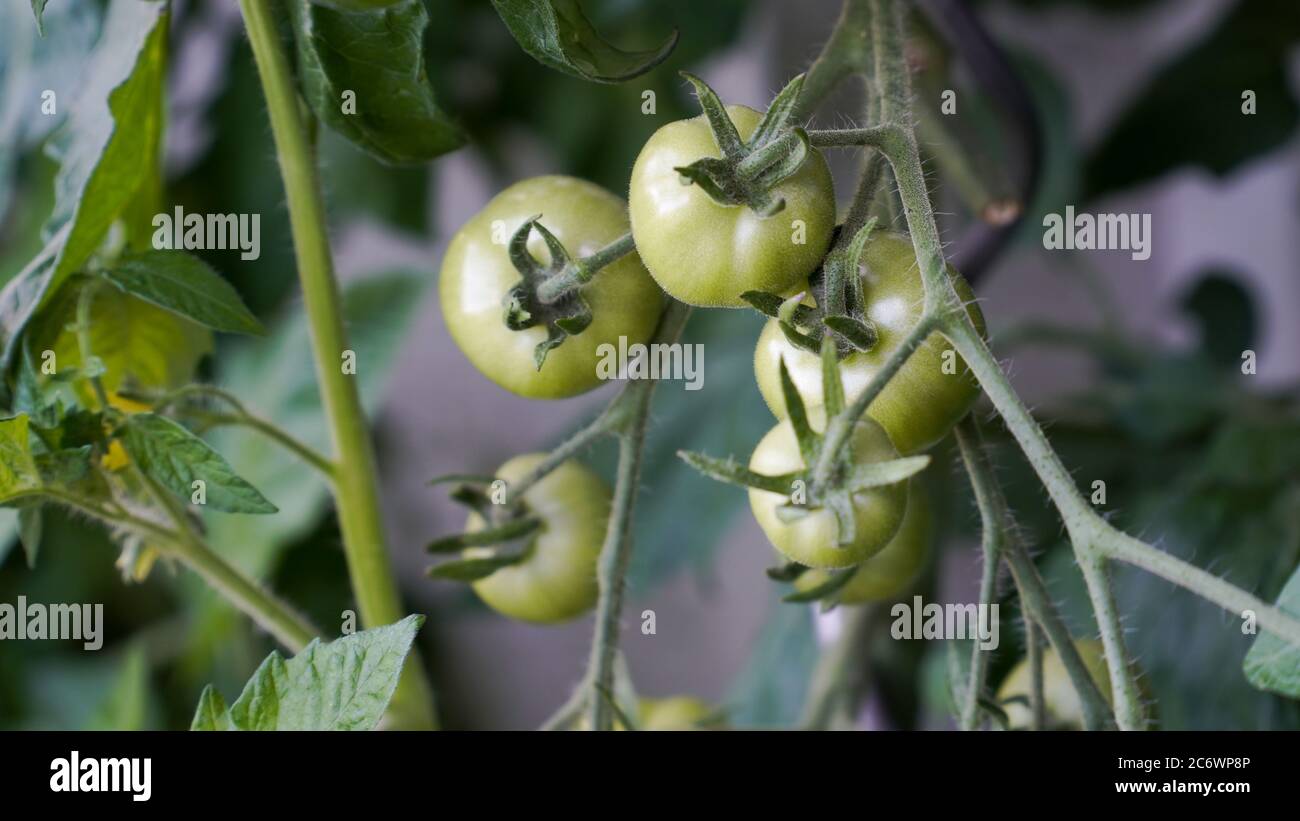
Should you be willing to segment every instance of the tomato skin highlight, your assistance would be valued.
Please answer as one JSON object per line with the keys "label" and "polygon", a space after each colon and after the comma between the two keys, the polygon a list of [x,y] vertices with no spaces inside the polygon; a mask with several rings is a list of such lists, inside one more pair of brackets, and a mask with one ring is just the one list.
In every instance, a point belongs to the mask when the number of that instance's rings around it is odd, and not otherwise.
{"label": "tomato skin highlight", "polygon": [[[944,373],[945,352],[952,347],[939,334],[932,334],[912,355],[868,408],[868,414],[883,425],[901,454],[921,452],[942,439],[969,410],[979,396],[979,385],[964,361],[953,351],[953,373]],[[840,369],[848,401],[859,394],[916,325],[923,312],[924,288],[910,239],[902,234],[881,232],[874,234],[865,249],[864,291],[868,317],[875,325],[880,340],[873,350],[851,354],[840,362]],[[782,357],[804,402],[812,407],[822,403],[821,365],[819,355],[791,346],[774,318],[765,324],[756,347],[754,361],[756,379],[765,401],[779,420],[787,414],[778,376]],[[950,267],[957,293],[967,304],[968,313],[981,334],[985,333],[985,321],[967,282]]]}
{"label": "tomato skin highlight", "polygon": [[[532,538],[533,553],[522,563],[500,569],[472,584],[474,591],[488,606],[507,617],[539,624],[552,624],[567,621],[593,608],[598,596],[596,568],[610,511],[611,489],[594,471],[574,461],[567,461],[523,493],[523,501],[527,514],[541,518],[542,525]],[[518,481],[548,456],[544,453],[531,453],[514,457],[501,466],[495,475],[508,483]],[[476,511],[468,516],[465,532],[481,531],[486,523]],[[461,554],[466,558],[487,555],[491,549],[469,547]]]}
{"label": "tomato skin highlight", "polygon": [[[541,213],[541,223],[559,239],[572,258],[586,256],[626,234],[629,228],[625,203],[616,195],[588,181],[562,176],[543,176],[520,181],[501,192],[454,235],[444,256],[440,279],[440,301],[447,328],[461,351],[479,371],[501,387],[526,398],[555,399],[579,395],[603,384],[597,371],[599,346],[606,343],[618,346],[620,336],[626,336],[628,345],[650,341],[665,303],[663,295],[634,252],[601,269],[580,291],[592,310],[592,322],[584,331],[551,350],[541,370],[536,369],[533,349],[548,336],[542,325],[515,332],[505,326],[503,301],[511,288],[522,280],[508,257],[508,240],[525,221]],[[544,242],[535,230],[527,243],[531,255],[545,263],[551,259]]]}
{"label": "tomato skin highlight", "polygon": [[[910,588],[925,566],[930,556],[932,532],[931,506],[923,486],[917,479],[908,482],[907,507],[901,524],[896,534],[880,552],[864,561],[853,571],[854,575],[836,594],[836,602],[845,605],[861,604],[894,599]],[[794,583],[795,590],[803,592],[813,589],[830,580],[825,570],[811,569],[801,574]]]}
{"label": "tomato skin highlight", "polygon": [[[719,206],[698,185],[685,185],[676,169],[706,157],[720,157],[720,151],[704,116],[668,123],[650,137],[635,162],[629,186],[630,217],[640,257],[663,290],[680,301],[696,306],[741,308],[749,306],[739,296],[750,289],[789,295],[801,289],[803,280],[816,269],[829,246],[835,222],[835,201],[830,171],[821,153],[813,149],[797,172],[774,188],[772,194],[785,200],[784,210],[764,219],[745,206]],[[742,139],[749,138],[763,115],[745,106],[733,105],[726,108]],[[801,223],[803,237],[795,237]]]}
{"label": "tomato skin highlight", "polygon": [[[1045,648],[1043,659],[1043,695],[1048,729],[1084,729],[1083,708],[1063,663],[1055,649]],[[1007,714],[1011,730],[1029,729],[1032,725],[1032,713],[1027,702],[1030,694],[1032,672],[1027,658],[1020,661],[1010,672],[998,690],[997,701]],[[1112,700],[1108,669],[1101,642],[1094,639],[1075,640],[1075,645],[1090,676],[1109,704]],[[1025,703],[1007,700],[1018,696],[1024,697]]]}
{"label": "tomato skin highlight", "polygon": [[[904,517],[907,500],[906,486],[902,483],[873,488],[854,494],[855,535],[852,542],[842,547],[836,545],[838,531],[834,515],[825,508],[810,512],[792,523],[782,522],[776,512],[777,507],[790,501],[789,496],[753,488],[748,489],[751,510],[770,542],[788,559],[812,568],[841,568],[856,565],[883,550],[899,529]],[[783,420],[768,432],[756,447],[749,464],[751,470],[767,475],[779,475],[801,470],[805,467],[789,420]],[[880,425],[869,418],[855,424],[850,440],[855,458],[865,462],[877,462],[897,458],[897,452]],[[822,430],[825,414],[811,413],[810,421],[815,430]]]}

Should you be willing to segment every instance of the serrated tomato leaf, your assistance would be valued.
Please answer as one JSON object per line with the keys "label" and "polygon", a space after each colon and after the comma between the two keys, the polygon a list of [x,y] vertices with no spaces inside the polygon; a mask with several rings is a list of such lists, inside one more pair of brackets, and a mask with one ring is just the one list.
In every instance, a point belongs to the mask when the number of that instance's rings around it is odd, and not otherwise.
{"label": "serrated tomato leaf", "polygon": [[162,126],[161,100],[165,70],[166,4],[139,0],[123,0],[110,4],[104,29],[87,72],[88,80],[77,100],[71,106],[69,120],[51,147],[61,167],[55,180],[55,209],[45,229],[48,244],[34,260],[0,292],[0,367],[8,367],[19,334],[32,316],[97,249],[111,225],[136,200],[141,188],[157,178],[157,162]]}
{"label": "serrated tomato leaf", "polygon": [[277,508],[262,496],[258,490],[235,473],[225,459],[201,439],[171,419],[151,413],[140,413],[130,417],[124,425],[122,443],[129,456],[145,474],[176,495],[188,501],[195,490],[194,482],[203,481],[207,506],[214,510],[235,513],[265,514],[277,512]]}
{"label": "serrated tomato leaf", "polygon": [[577,0],[493,0],[493,5],[513,36],[525,52],[544,65],[575,77],[595,82],[616,83],[641,75],[663,62],[676,46],[679,33],[674,29],[665,41],[655,48],[642,51],[624,51],[606,42],[584,15]]}
{"label": "serrated tomato leaf", "polygon": [[204,691],[190,729],[197,730],[371,730],[378,724],[391,698],[415,636],[423,622],[423,616],[412,615],[394,624],[350,635],[328,643],[314,640],[300,653],[287,661],[274,651],[256,671],[237,700],[226,710],[223,698],[210,687]]}
{"label": "serrated tomato leaf", "polygon": [[382,8],[353,12],[337,10],[302,0],[290,0],[299,75],[303,93],[313,112],[333,130],[382,161],[392,164],[419,164],[462,146],[464,134],[437,102],[429,80],[422,45],[429,18],[422,0],[404,0]]}
{"label": "serrated tomato leaf", "polygon": [[217,331],[260,335],[263,327],[243,303],[235,289],[201,259],[187,252],[179,250],[153,250],[126,256],[102,272],[102,276],[123,291],[147,302]]}
{"label": "serrated tomato leaf", "polygon": [[[1266,631],[1262,631],[1243,660],[1243,670],[1249,682],[1257,688],[1300,699],[1300,646],[1288,642]],[[1293,617],[1300,618],[1300,568],[1297,568],[1283,589],[1276,603],[1279,608]]]}

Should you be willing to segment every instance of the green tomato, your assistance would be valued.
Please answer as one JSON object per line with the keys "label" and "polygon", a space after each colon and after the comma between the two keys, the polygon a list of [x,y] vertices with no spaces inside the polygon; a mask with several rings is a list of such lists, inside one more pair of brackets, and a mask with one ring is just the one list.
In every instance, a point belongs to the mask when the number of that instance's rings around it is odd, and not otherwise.
{"label": "green tomato", "polygon": [[[563,398],[581,394],[602,384],[597,368],[601,344],[618,346],[620,336],[630,345],[650,341],[664,304],[663,295],[633,253],[604,268],[580,291],[592,310],[592,323],[580,334],[569,338],[550,352],[540,371],[534,364],[534,348],[548,336],[541,325],[514,332],[504,324],[504,298],[522,278],[508,257],[508,240],[523,223],[537,214],[573,257],[586,256],[628,232],[625,202],[611,192],[583,180],[561,176],[543,176],[516,183],[496,196],[453,236],[443,261],[440,290],[443,315],[452,338],[475,367],[498,385],[527,398]],[[541,237],[534,230],[527,245],[532,256],[547,264],[551,258]]]}
{"label": "green tomato", "polygon": [[[537,516],[542,523],[529,542],[530,554],[522,563],[503,568],[471,585],[479,597],[494,610],[512,618],[542,624],[559,623],[588,611],[597,601],[596,563],[601,550],[610,509],[611,490],[596,473],[574,461],[567,461],[524,492],[522,501],[528,515]],[[518,455],[502,465],[495,475],[508,483],[518,481],[547,457],[544,453]],[[471,513],[466,524],[467,533],[484,529],[484,519],[476,513]],[[470,548],[462,552],[465,559],[491,555],[491,548]]]}
{"label": "green tomato", "polygon": [[[894,599],[909,588],[925,565],[930,553],[931,531],[931,509],[926,492],[918,481],[912,481],[908,484],[907,505],[900,529],[880,552],[861,563],[837,594],[839,604],[851,605]],[[816,588],[829,580],[828,571],[811,569],[801,574],[794,583],[796,590],[804,592]]]}
{"label": "green tomato", "polygon": [[[787,495],[751,488],[748,492],[752,512],[771,543],[787,558],[811,568],[841,568],[855,565],[881,552],[899,530],[907,504],[907,492],[904,484],[893,484],[870,489],[853,495],[855,533],[850,545],[837,546],[838,528],[833,514],[824,508],[809,513],[788,524],[777,516],[777,507],[790,501]],[[785,419],[766,434],[755,449],[749,464],[750,470],[769,475],[779,475],[803,470],[804,466],[794,431],[789,421]],[[855,459],[861,462],[877,462],[897,458],[897,452],[881,426],[872,420],[864,419],[856,423],[849,442]],[[810,421],[816,430],[822,430],[824,413],[810,413]]]}
{"label": "green tomato", "polygon": [[641,698],[639,705],[639,729],[645,731],[684,731],[704,729],[704,722],[712,717],[714,712],[708,704],[696,698],[688,696],[674,696],[662,698]]}
{"label": "green tomato", "polygon": [[[1043,694],[1047,728],[1082,730],[1084,726],[1082,705],[1061,659],[1055,650],[1048,649],[1043,655]],[[1028,729],[1032,724],[1032,715],[1028,702],[1031,689],[1031,671],[1028,658],[1018,663],[1010,672],[997,693],[997,700],[1008,715],[1010,729]],[[1112,701],[1108,670],[1101,642],[1093,639],[1075,640],[1075,645],[1090,676],[1107,701]],[[1023,701],[1007,701],[1016,697],[1023,697]]]}
{"label": "green tomato", "polygon": [[[883,425],[901,454],[920,452],[943,438],[969,409],[979,395],[979,386],[962,359],[954,353],[945,362],[945,353],[951,346],[939,334],[932,334],[913,354],[869,407],[868,414]],[[851,402],[867,385],[896,348],[904,341],[923,313],[924,290],[910,238],[896,233],[875,233],[865,249],[864,291],[867,317],[875,324],[879,343],[871,350],[850,355],[839,364],[846,394]],[[819,355],[791,346],[774,318],[765,325],[757,344],[754,360],[756,378],[763,397],[777,418],[784,418],[786,414],[778,367],[783,358],[795,385],[809,407],[822,404],[821,362]],[[950,268],[957,294],[966,302],[968,313],[982,335],[985,329],[983,316],[966,281]]]}
{"label": "green tomato", "polygon": [[[751,289],[786,295],[796,293],[805,278],[817,268],[829,245],[835,223],[835,204],[831,177],[825,159],[814,149],[798,171],[773,189],[774,196],[785,199],[785,209],[764,219],[745,206],[723,206],[714,202],[699,186],[685,184],[675,168],[721,154],[706,119],[702,116],[663,125],[646,143],[634,164],[630,184],[630,216],[638,252],[659,285],[674,298],[692,305],[714,307],[747,307],[739,295]],[[763,114],[743,106],[726,107],[742,139],[749,138]]]}

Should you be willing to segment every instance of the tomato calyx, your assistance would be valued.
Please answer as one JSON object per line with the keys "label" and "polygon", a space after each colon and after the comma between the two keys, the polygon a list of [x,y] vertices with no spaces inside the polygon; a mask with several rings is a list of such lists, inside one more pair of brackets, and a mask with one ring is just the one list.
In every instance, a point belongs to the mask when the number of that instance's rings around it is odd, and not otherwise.
{"label": "tomato calyx", "polygon": [[427,552],[437,555],[460,554],[467,549],[475,548],[475,554],[444,562],[430,567],[426,572],[432,578],[469,583],[485,578],[503,568],[523,563],[530,558],[534,550],[534,536],[542,526],[541,519],[530,514],[522,501],[499,504],[494,502],[490,489],[497,480],[489,476],[456,474],[436,478],[430,481],[430,485],[450,483],[449,497],[479,514],[488,524],[481,530],[469,531],[435,539],[426,546]]}
{"label": "tomato calyx", "polygon": [[[789,593],[782,597],[782,602],[799,604],[804,603],[821,602],[821,612],[828,612],[833,609],[840,603],[838,594],[852,579],[859,567],[856,566],[842,569],[824,571],[828,577],[824,582],[806,590]],[[811,568],[795,562],[788,562],[782,565],[766,569],[766,574],[772,581],[780,583],[792,583]]]}
{"label": "tomato calyx", "polygon": [[688,165],[675,168],[685,184],[696,184],[717,204],[725,206],[746,206],[762,218],[770,217],[784,209],[786,201],[772,192],[775,187],[796,173],[813,150],[806,131],[801,127],[789,125],[804,81],[804,75],[798,75],[775,97],[750,138],[743,141],[716,93],[702,79],[683,71],[681,75],[692,84],[704,115],[723,157],[703,157]]}
{"label": "tomato calyx", "polygon": [[[513,332],[540,325],[546,328],[548,337],[534,348],[534,361],[538,371],[542,368],[549,352],[570,336],[579,334],[589,326],[592,320],[590,307],[580,293],[580,285],[586,281],[574,273],[574,263],[561,242],[541,222],[540,214],[529,219],[512,235],[508,248],[510,260],[523,279],[507,293],[504,299],[504,322]],[[533,230],[537,231],[546,244],[551,262],[546,266],[529,253],[527,244]],[[565,287],[555,287],[557,280],[565,280]]]}
{"label": "tomato calyx", "polygon": [[837,357],[842,358],[856,352],[871,351],[879,341],[875,324],[866,315],[866,303],[859,271],[864,251],[876,223],[874,216],[856,230],[846,243],[844,227],[837,227],[832,247],[819,268],[809,279],[809,290],[814,298],[814,305],[803,304],[804,292],[788,298],[762,291],[747,291],[740,297],[762,314],[777,319],[779,327],[791,345],[812,353],[820,353],[823,334],[828,331],[835,343]]}
{"label": "tomato calyx", "polygon": [[[780,366],[781,384],[790,423],[796,438],[804,469],[775,476],[755,472],[731,459],[723,460],[690,451],[679,451],[677,456],[710,479],[788,496],[789,500],[775,508],[776,516],[787,524],[793,523],[815,511],[825,509],[834,516],[836,527],[835,547],[844,548],[854,543],[856,526],[853,495],[873,488],[904,482],[929,464],[929,455],[905,457],[872,462],[855,462],[851,446],[846,445],[833,454],[823,454],[830,441],[828,436],[814,430],[803,402],[783,359]],[[824,389],[823,405],[827,420],[826,430],[845,413],[845,395],[839,372],[835,340],[827,333],[821,344]],[[830,459],[829,477],[819,478],[816,469],[824,458]]]}

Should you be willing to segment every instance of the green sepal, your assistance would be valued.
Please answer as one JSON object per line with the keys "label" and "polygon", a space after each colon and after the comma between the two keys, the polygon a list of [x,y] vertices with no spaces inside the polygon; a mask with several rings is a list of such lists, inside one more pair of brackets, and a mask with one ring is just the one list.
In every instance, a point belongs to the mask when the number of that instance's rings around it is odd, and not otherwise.
{"label": "green sepal", "polygon": [[499,545],[531,535],[541,526],[541,520],[534,517],[524,517],[506,522],[498,526],[476,531],[463,533],[434,540],[426,546],[426,551],[432,553],[446,553],[457,552],[469,547]]}
{"label": "green sepal", "polygon": [[[505,325],[514,332],[537,326],[546,327],[548,337],[534,347],[534,361],[537,369],[541,370],[550,351],[562,344],[568,337],[580,334],[591,324],[593,317],[590,307],[581,294],[579,284],[565,288],[554,300],[544,301],[539,294],[540,285],[552,278],[565,275],[574,263],[571,256],[560,241],[541,222],[540,214],[527,219],[512,236],[508,245],[508,256],[521,277],[521,281],[510,289],[503,301]],[[544,265],[530,254],[527,248],[528,239],[534,229],[543,238],[551,258],[549,265]]]}
{"label": "green sepal", "polygon": [[805,467],[810,468],[815,464],[819,435],[814,432],[809,421],[805,405],[802,398],[793,382],[783,357],[780,363],[780,381],[788,419],[794,432]]}
{"label": "green sepal", "polygon": [[[783,308],[789,300],[779,295],[765,291],[751,290],[743,293],[739,296],[752,307],[764,315],[773,318],[782,318]],[[814,309],[796,300],[794,305],[786,315],[789,321],[795,324],[804,324],[816,319],[816,313]]]}
{"label": "green sepal", "polygon": [[809,568],[796,562],[790,562],[776,567],[766,568],[765,573],[769,579],[778,582],[788,583],[794,581],[806,572]]}
{"label": "green sepal", "polygon": [[874,324],[867,320],[859,319],[846,315],[827,316],[823,320],[824,325],[856,351],[863,352],[872,350],[878,344],[878,333]]}
{"label": "green sepal", "polygon": [[853,466],[845,483],[846,488],[852,493],[905,481],[925,468],[931,462],[931,457],[925,454],[886,461],[862,464]]}
{"label": "green sepal", "polygon": [[446,562],[432,567],[426,572],[430,578],[469,583],[488,577],[498,570],[525,562],[531,553],[531,547],[514,553],[462,559]]}
{"label": "green sepal", "polygon": [[774,188],[797,172],[813,150],[806,131],[789,125],[803,81],[803,75],[794,78],[775,98],[748,141],[743,141],[720,99],[704,81],[686,71],[681,74],[690,82],[722,156],[701,158],[690,164],[676,168],[684,183],[697,185],[717,204],[728,207],[747,206],[760,217],[769,218],[785,208],[784,199],[772,193]]}
{"label": "green sepal", "polygon": [[808,590],[793,592],[783,597],[782,601],[786,603],[808,603],[816,601],[832,602],[831,598],[845,587],[858,570],[856,566],[837,571],[829,571],[829,578],[824,582]]}
{"label": "green sepal", "polygon": [[823,338],[820,354],[822,373],[823,395],[823,402],[828,419],[838,415],[845,409],[845,397],[843,384],[838,364],[837,346],[832,336],[828,335]]}
{"label": "green sepal", "polygon": [[679,457],[697,471],[714,480],[789,496],[791,485],[800,475],[796,473],[769,476],[751,471],[732,459],[722,460],[699,453],[684,450],[676,452]]}

